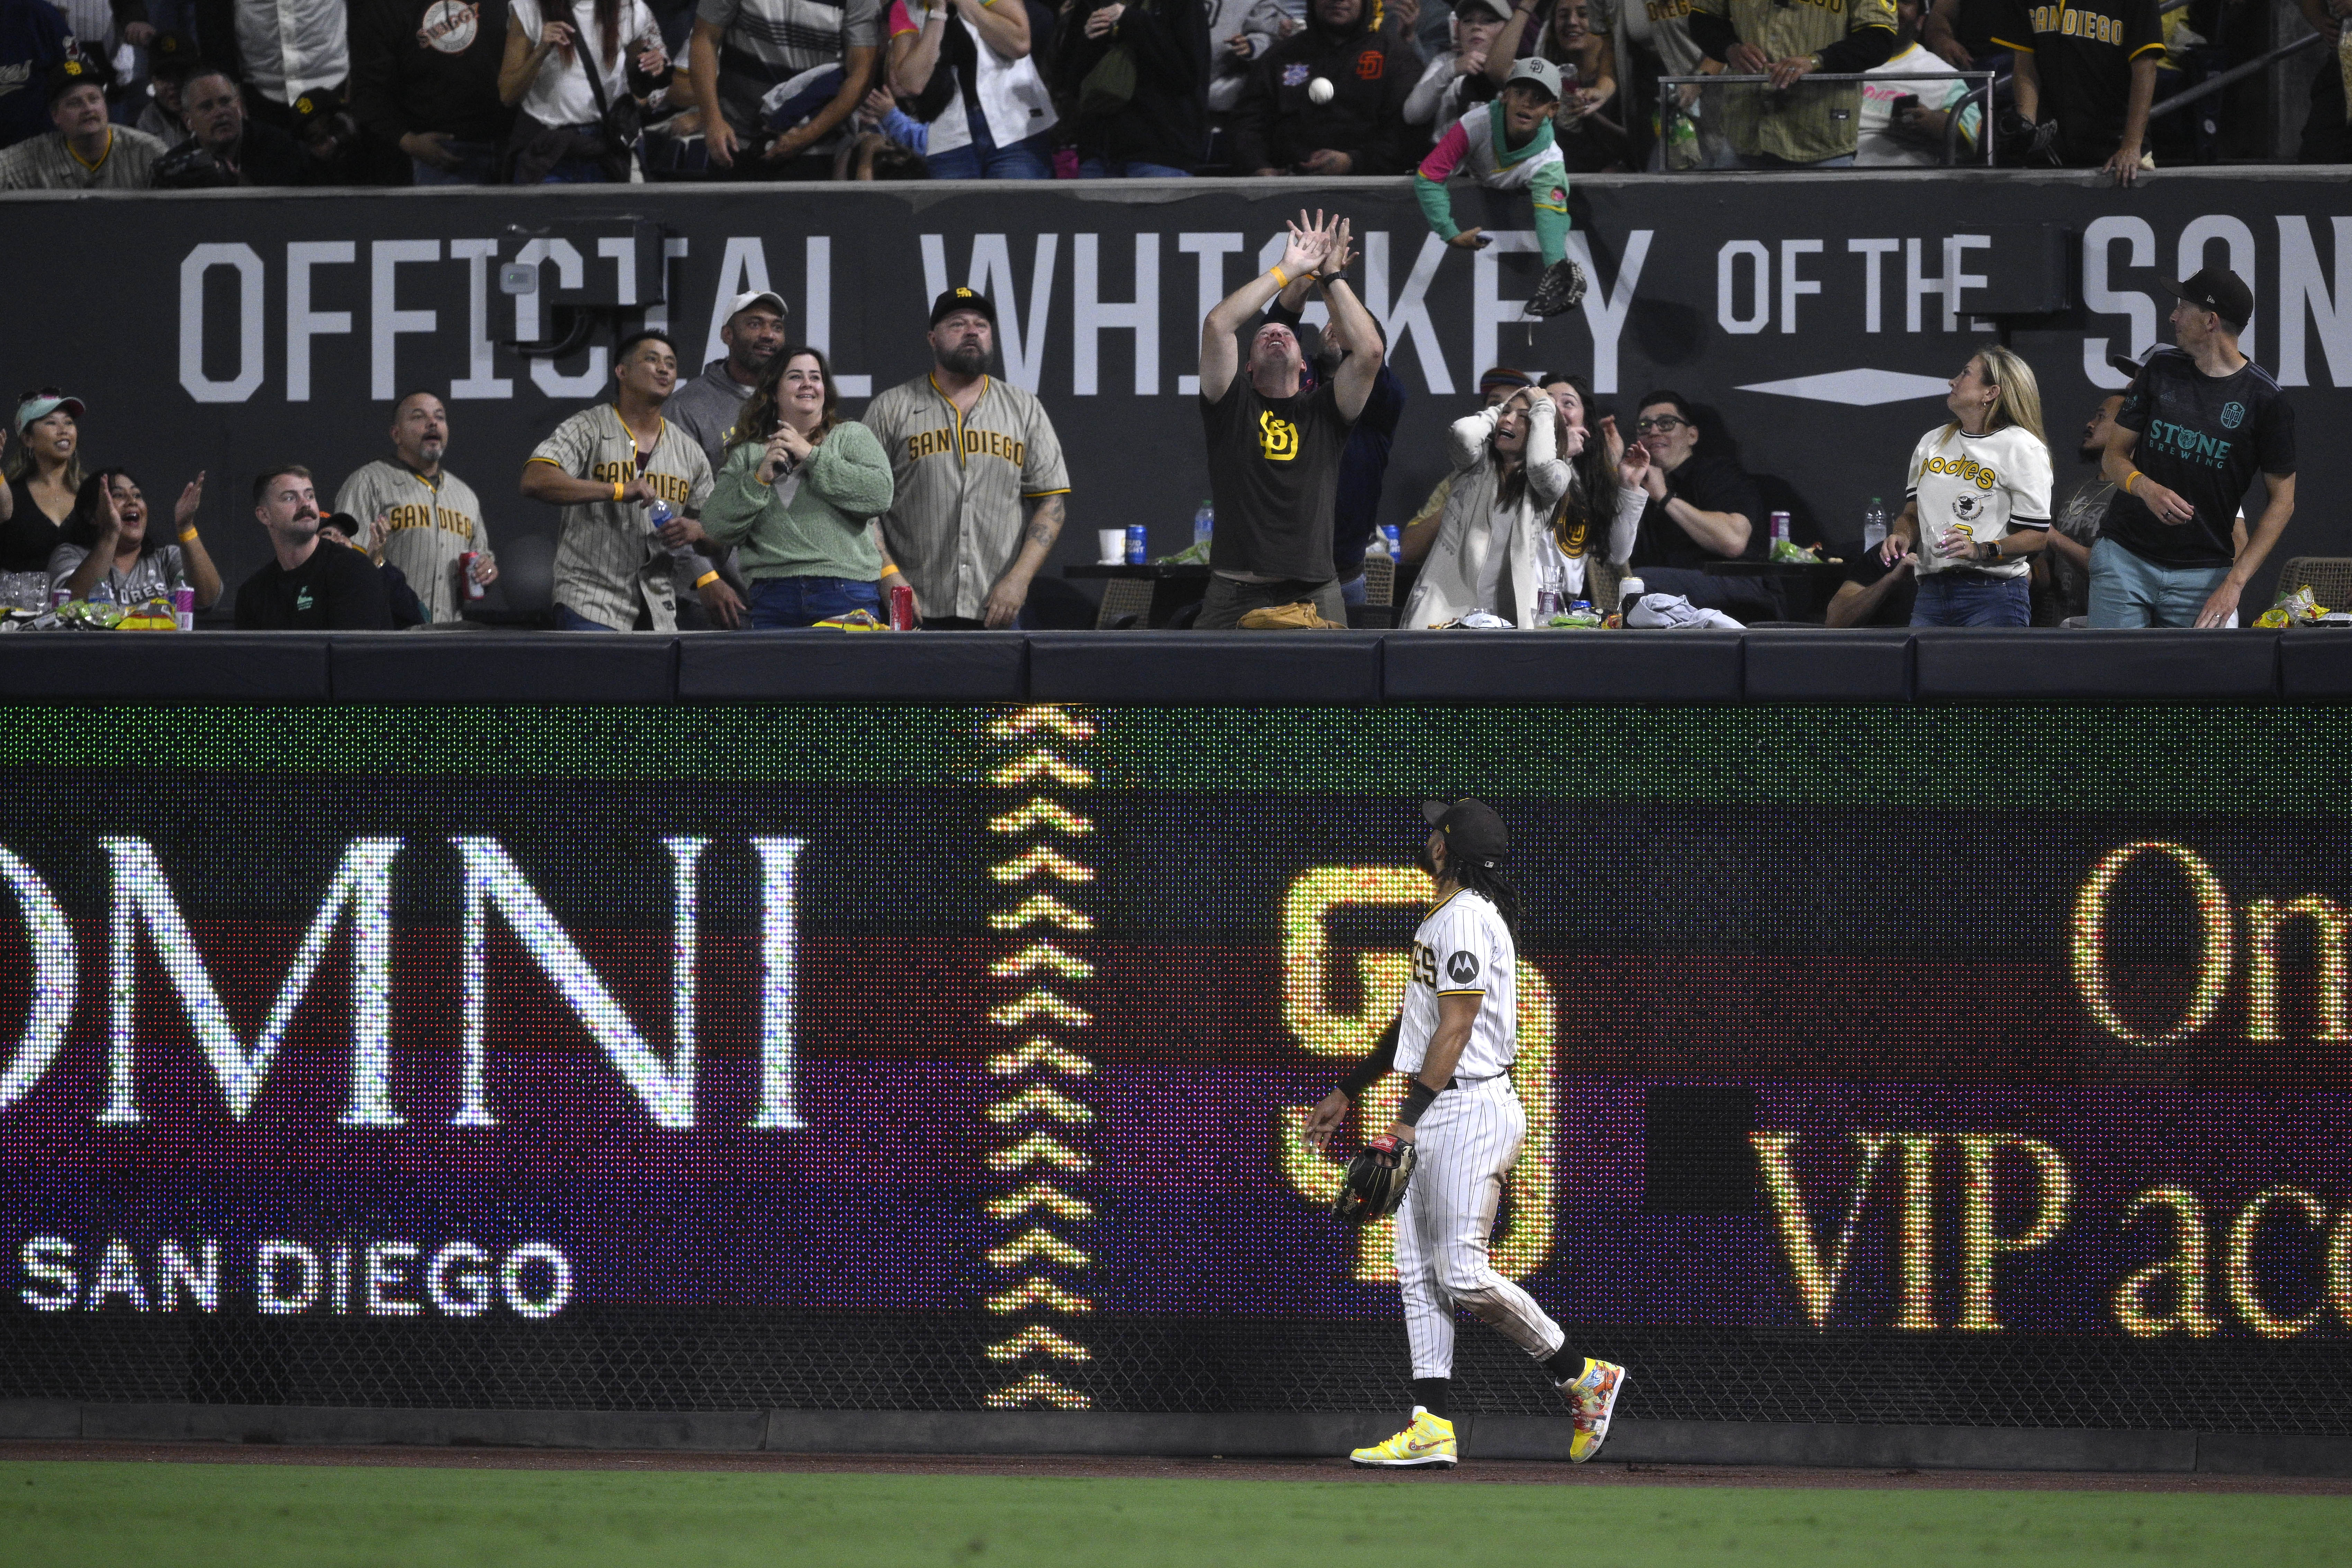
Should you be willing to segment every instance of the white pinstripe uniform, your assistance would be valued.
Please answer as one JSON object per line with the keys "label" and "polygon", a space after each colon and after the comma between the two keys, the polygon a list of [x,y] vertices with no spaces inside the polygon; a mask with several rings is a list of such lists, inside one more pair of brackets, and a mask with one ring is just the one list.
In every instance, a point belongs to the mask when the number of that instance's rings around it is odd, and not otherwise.
{"label": "white pinstripe uniform", "polygon": [[1440,1093],[1415,1126],[1416,1164],[1397,1217],[1395,1255],[1415,1379],[1451,1376],[1456,1305],[1467,1308],[1540,1361],[1561,1349],[1565,1334],[1526,1291],[1494,1269],[1487,1252],[1504,1179],[1517,1162],[1526,1135],[1526,1117],[1508,1074],[1517,1051],[1516,953],[1511,932],[1492,901],[1464,889],[1430,910],[1416,931],[1393,1067],[1417,1079],[1437,1026],[1441,995],[1477,994],[1482,1001],[1451,1087]]}

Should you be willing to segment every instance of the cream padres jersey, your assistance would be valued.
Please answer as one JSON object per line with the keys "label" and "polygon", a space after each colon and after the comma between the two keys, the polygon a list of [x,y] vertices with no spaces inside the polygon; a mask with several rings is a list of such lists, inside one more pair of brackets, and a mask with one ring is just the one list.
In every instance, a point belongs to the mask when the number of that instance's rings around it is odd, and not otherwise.
{"label": "cream padres jersey", "polygon": [[1457,892],[1428,912],[1416,931],[1412,948],[1412,975],[1405,991],[1395,1062],[1396,1069],[1410,1076],[1419,1073],[1437,1027],[1441,994],[1478,994],[1483,999],[1454,1075],[1469,1080],[1490,1078],[1507,1071],[1516,1058],[1516,956],[1512,935],[1494,905],[1482,896],[1466,890]]}

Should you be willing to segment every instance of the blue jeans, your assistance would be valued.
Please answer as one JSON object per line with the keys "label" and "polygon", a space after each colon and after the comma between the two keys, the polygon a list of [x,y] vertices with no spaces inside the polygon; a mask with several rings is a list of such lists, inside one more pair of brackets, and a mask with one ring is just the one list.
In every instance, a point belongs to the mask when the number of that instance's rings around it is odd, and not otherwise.
{"label": "blue jeans", "polygon": [[560,603],[553,606],[558,630],[572,632],[597,632],[609,633],[621,629],[585,616]]}
{"label": "blue jeans", "polygon": [[2000,579],[1941,571],[1918,577],[1912,626],[2028,626],[2032,624],[2030,587],[2027,576]]}
{"label": "blue jeans", "polygon": [[880,616],[879,586],[875,582],[819,577],[791,577],[755,580],[751,584],[748,606],[750,626],[754,629],[783,629],[810,626],[820,621],[863,608]]}
{"label": "blue jeans", "polygon": [[1078,175],[1080,179],[1192,177],[1187,171],[1165,165],[1136,160],[1112,161],[1098,157],[1083,157],[1078,164]]}
{"label": "blue jeans", "polygon": [[962,148],[928,153],[926,162],[933,179],[1027,179],[1045,180],[1052,178],[1050,135],[1044,132],[1000,149],[992,142],[984,116],[971,112],[967,119],[973,141]]}
{"label": "blue jeans", "polygon": [[497,143],[452,140],[443,145],[461,161],[459,168],[448,172],[412,159],[413,183],[423,187],[499,184],[499,148]]}
{"label": "blue jeans", "polygon": [[2100,538],[2091,551],[2087,611],[2090,628],[2192,627],[2207,599],[2229,574],[2228,566],[2167,568],[2146,560],[2112,540]]}
{"label": "blue jeans", "polygon": [[1368,591],[1364,575],[1360,572],[1356,576],[1340,582],[1341,602],[1348,606],[1364,606],[1367,603]]}

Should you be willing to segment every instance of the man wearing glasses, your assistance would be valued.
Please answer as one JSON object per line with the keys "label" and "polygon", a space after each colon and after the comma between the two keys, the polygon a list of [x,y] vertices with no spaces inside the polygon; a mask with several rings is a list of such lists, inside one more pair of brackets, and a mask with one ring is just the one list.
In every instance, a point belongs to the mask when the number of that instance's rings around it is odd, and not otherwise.
{"label": "man wearing glasses", "polygon": [[1694,604],[1746,617],[1771,615],[1771,605],[1755,599],[1755,590],[1741,579],[1708,577],[1703,570],[1709,560],[1738,558],[1745,552],[1761,514],[1761,503],[1751,479],[1728,457],[1699,456],[1700,435],[1690,402],[1677,392],[1659,390],[1643,396],[1633,433],[1652,459],[1643,482],[1649,497],[1637,532],[1627,573],[1641,578],[1647,592],[1682,595]]}

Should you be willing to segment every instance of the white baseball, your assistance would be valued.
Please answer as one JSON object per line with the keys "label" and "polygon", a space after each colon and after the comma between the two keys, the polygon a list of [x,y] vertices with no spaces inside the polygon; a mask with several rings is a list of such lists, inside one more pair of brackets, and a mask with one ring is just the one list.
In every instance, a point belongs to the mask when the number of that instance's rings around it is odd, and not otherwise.
{"label": "white baseball", "polygon": [[1308,85],[1307,95],[1311,102],[1317,105],[1322,105],[1330,101],[1335,93],[1334,84],[1328,79],[1317,76]]}

